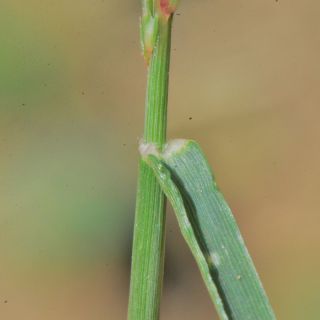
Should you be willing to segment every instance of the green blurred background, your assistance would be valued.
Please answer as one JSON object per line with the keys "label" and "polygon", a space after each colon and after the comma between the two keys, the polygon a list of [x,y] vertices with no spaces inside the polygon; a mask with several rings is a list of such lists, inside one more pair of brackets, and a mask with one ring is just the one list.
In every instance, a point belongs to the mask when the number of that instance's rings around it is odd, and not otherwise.
{"label": "green blurred background", "polygon": [[[128,296],[130,258],[138,158],[137,145],[143,129],[144,101],[146,70],[139,49],[139,1],[97,0],[86,1],[18,0],[1,0],[0,11],[0,320],[7,320],[80,320],[125,319]],[[320,219],[319,211],[320,167],[319,128],[320,74],[319,60],[320,40],[319,2],[315,0],[267,1],[183,0],[175,21],[173,43],[168,136],[172,138],[193,138],[200,142],[208,156],[221,188],[232,207],[279,319],[319,319]],[[214,319],[214,311],[195,264],[179,233],[174,216],[169,207],[165,280],[162,308],[162,319]]]}

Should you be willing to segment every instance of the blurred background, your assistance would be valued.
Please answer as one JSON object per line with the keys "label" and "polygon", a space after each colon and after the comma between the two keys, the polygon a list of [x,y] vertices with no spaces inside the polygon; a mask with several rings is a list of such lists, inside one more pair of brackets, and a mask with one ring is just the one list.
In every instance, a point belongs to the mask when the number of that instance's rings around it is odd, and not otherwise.
{"label": "blurred background", "polygon": [[[146,68],[139,50],[140,1],[94,0],[63,1],[41,0],[1,0],[0,9],[0,320],[7,320],[79,320],[126,319],[138,157],[137,145],[143,131],[144,99]],[[315,0],[275,0],[261,1],[183,0],[175,20],[173,40],[168,137],[173,138],[192,138],[199,142],[207,154],[221,188],[234,212],[279,319],[319,319],[320,219],[319,81],[320,22],[319,17],[320,3]],[[168,208],[165,282],[163,292],[162,319],[216,319],[210,300],[193,259],[180,235],[174,216]]]}

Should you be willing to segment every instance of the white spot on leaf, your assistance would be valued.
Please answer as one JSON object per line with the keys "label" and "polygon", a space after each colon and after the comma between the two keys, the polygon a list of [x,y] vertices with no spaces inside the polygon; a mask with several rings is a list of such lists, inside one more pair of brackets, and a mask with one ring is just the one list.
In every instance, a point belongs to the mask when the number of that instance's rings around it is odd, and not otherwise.
{"label": "white spot on leaf", "polygon": [[219,266],[221,261],[220,262],[220,257],[216,252],[212,252],[211,254],[210,252],[210,261],[212,265],[216,267]]}

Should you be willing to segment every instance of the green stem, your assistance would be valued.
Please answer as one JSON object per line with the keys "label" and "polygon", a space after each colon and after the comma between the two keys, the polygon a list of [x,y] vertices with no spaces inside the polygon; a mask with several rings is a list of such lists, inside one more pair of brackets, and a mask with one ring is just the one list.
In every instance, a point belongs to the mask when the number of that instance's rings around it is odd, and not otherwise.
{"label": "green stem", "polygon": [[[151,168],[142,161],[140,161],[134,232],[130,292],[128,318],[130,320],[157,320],[159,317],[159,310],[162,284],[164,260],[165,220],[165,198]],[[171,38],[172,15],[168,18],[160,17],[158,34],[148,70],[148,84],[147,88],[145,121],[144,142],[149,143],[155,143],[161,150],[166,140],[167,114],[168,88]]]}

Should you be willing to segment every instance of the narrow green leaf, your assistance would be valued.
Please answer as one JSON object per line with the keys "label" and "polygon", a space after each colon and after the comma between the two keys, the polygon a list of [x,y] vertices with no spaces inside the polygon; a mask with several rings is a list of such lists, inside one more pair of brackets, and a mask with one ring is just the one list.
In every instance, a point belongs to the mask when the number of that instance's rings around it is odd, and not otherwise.
{"label": "narrow green leaf", "polygon": [[250,320],[271,320],[276,319],[244,242],[231,211],[224,198],[217,186],[207,161],[198,144],[194,141],[182,140],[174,140],[167,145],[163,153],[159,153],[153,145],[142,145],[140,149],[144,160],[153,170],[164,192],[174,208],[181,231],[196,260],[208,290],[221,319]]}

